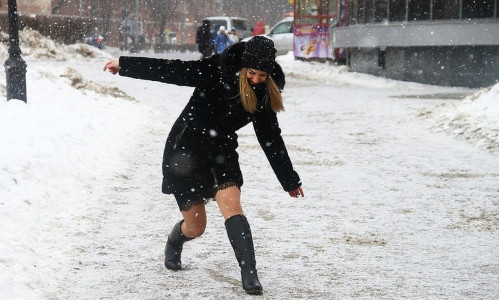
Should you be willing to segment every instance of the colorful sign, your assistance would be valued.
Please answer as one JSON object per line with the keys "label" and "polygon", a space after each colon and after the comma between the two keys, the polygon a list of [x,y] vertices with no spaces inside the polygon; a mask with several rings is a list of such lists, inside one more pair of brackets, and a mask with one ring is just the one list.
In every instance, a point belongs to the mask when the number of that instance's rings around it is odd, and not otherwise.
{"label": "colorful sign", "polygon": [[294,29],[294,56],[304,58],[319,58],[332,59],[332,54],[330,44],[329,27],[327,26],[299,24],[295,24]]}

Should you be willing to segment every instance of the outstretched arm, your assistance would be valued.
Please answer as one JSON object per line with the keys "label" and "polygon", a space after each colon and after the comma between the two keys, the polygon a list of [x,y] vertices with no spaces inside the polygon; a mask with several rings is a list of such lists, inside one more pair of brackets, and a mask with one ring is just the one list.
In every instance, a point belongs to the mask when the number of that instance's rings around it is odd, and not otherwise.
{"label": "outstretched arm", "polygon": [[143,57],[134,57],[122,56],[118,59],[114,59],[107,62],[104,67],[104,71],[108,70],[113,74],[119,73],[119,75],[139,79],[156,81],[184,86],[198,86],[214,78],[212,70],[217,70],[212,66],[217,64],[211,57],[205,60],[185,61],[177,59],[172,60],[166,59],[159,59]]}

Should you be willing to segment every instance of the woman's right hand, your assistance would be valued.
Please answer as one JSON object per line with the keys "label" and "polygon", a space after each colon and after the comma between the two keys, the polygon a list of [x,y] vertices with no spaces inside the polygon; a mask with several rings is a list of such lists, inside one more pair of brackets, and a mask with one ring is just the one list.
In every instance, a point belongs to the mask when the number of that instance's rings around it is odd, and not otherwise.
{"label": "woman's right hand", "polygon": [[120,71],[119,60],[119,59],[115,59],[108,61],[105,65],[102,71],[110,70],[108,71],[114,75],[116,74]]}
{"label": "woman's right hand", "polygon": [[304,197],[303,189],[300,186],[299,188],[292,190],[288,192],[291,197],[298,198],[298,196]]}

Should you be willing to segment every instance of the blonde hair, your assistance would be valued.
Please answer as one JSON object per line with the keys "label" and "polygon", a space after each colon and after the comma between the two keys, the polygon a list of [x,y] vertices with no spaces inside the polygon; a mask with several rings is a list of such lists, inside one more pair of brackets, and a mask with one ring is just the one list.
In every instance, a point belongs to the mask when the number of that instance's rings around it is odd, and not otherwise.
{"label": "blonde hair", "polygon": [[[241,99],[244,109],[250,113],[254,113],[257,109],[257,99],[255,94],[248,80],[247,75],[247,68],[242,68],[239,73],[240,80],[239,81],[239,87],[240,91]],[[266,88],[270,103],[270,106],[273,111],[277,113],[277,112],[284,111],[283,101],[282,99],[281,92],[269,74],[268,75],[266,81]]]}

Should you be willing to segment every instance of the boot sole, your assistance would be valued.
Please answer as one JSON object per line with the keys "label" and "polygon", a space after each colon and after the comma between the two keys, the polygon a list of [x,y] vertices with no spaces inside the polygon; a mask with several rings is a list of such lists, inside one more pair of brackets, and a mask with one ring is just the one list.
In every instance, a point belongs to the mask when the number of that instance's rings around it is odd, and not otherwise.
{"label": "boot sole", "polygon": [[165,265],[164,263],[166,269],[174,271],[178,271],[182,269],[182,266],[181,265],[179,266],[175,264],[170,264],[165,261]]}
{"label": "boot sole", "polygon": [[173,271],[179,271],[183,269],[179,268],[172,268],[166,267],[166,269]]}
{"label": "boot sole", "polygon": [[246,293],[250,295],[262,295],[263,293],[263,291],[261,290],[245,290]]}

